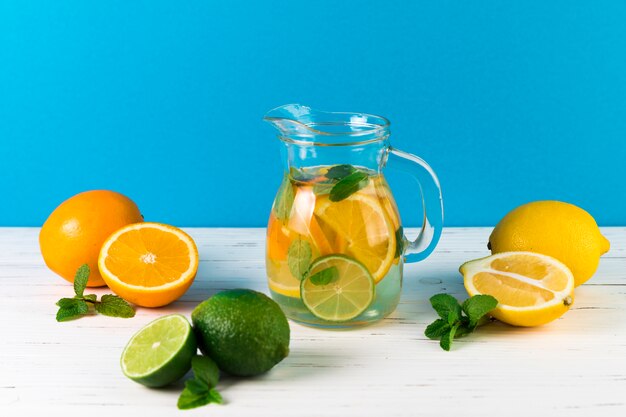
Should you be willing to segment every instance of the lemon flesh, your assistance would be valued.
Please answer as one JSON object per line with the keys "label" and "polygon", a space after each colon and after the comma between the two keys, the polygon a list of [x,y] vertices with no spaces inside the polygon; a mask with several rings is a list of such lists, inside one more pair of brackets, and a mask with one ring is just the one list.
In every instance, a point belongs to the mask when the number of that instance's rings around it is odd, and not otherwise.
{"label": "lemon flesh", "polygon": [[498,299],[498,306],[490,313],[496,318],[511,325],[531,327],[546,324],[560,317],[570,308],[574,298],[574,277],[567,267],[557,260],[548,256],[530,252],[507,252],[464,263],[459,270],[464,275],[464,285],[469,295],[488,294]]}

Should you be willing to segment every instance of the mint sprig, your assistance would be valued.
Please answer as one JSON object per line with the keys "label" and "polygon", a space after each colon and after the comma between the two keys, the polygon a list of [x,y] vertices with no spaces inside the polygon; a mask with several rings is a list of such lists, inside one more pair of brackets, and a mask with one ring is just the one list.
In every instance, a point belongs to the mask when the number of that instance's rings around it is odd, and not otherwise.
{"label": "mint sprig", "polygon": [[360,169],[348,164],[331,166],[324,175],[324,180],[315,184],[313,190],[316,195],[322,195],[329,194],[329,199],[333,202],[342,201],[369,184],[369,174]]}
{"label": "mint sprig", "polygon": [[135,314],[133,307],[123,299],[115,295],[103,295],[101,301],[97,301],[97,295],[93,294],[84,294],[90,274],[90,269],[87,264],[83,264],[78,269],[75,275],[73,287],[74,286],[75,297],[71,298],[62,298],[56,303],[59,308],[55,318],[59,322],[75,319],[83,316],[89,313],[91,304],[95,311],[106,316],[128,318],[133,317]]}
{"label": "mint sprig", "polygon": [[431,339],[440,339],[440,345],[442,349],[449,351],[452,345],[453,340],[471,333],[480,325],[484,324],[488,318],[487,314],[497,306],[498,302],[495,298],[489,295],[476,295],[464,301],[462,305],[452,296],[448,294],[437,294],[430,298],[431,305],[440,317],[428,326],[425,330],[425,335]]}
{"label": "mint sprig", "polygon": [[329,198],[331,202],[338,202],[343,200],[368,185],[369,181],[369,176],[364,172],[354,170],[356,171],[338,181],[330,191]]}
{"label": "mint sprig", "polygon": [[178,408],[182,410],[195,408],[213,403],[222,404],[223,400],[220,394],[215,388],[219,380],[219,369],[213,360],[205,356],[194,356],[192,359],[193,378],[185,382],[185,387],[178,400],[177,404]]}

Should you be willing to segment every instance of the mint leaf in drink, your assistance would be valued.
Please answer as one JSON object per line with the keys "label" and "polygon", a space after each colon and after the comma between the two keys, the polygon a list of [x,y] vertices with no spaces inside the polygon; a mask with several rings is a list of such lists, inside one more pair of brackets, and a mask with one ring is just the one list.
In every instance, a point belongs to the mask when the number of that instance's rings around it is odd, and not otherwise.
{"label": "mint leaf in drink", "polygon": [[450,319],[451,313],[453,318],[452,323],[461,318],[461,307],[457,300],[452,296],[448,294],[438,294],[431,297],[430,300],[432,306],[437,313],[441,318],[447,320],[450,324]]}
{"label": "mint leaf in drink", "polygon": [[332,266],[317,272],[311,276],[310,276],[309,280],[315,285],[321,286],[322,285],[326,285],[336,280],[339,276],[339,272],[336,266]]}
{"label": "mint leaf in drink", "polygon": [[338,180],[342,179],[355,172],[357,170],[352,165],[346,164],[336,165],[330,168],[325,175],[327,179],[333,179]]}
{"label": "mint leaf in drink", "polygon": [[71,320],[82,316],[88,313],[89,309],[88,305],[85,301],[77,299],[71,298],[63,298],[56,303],[60,307],[56,315],[56,321],[61,322]]}
{"label": "mint leaf in drink", "polygon": [[215,387],[219,380],[219,371],[218,367],[214,361],[210,358],[206,356],[201,356],[197,355],[192,358],[192,369],[196,378],[206,383],[210,387]]}
{"label": "mint leaf in drink", "polygon": [[293,187],[287,175],[285,175],[282,182],[278,192],[276,198],[273,209],[275,215],[277,219],[281,221],[285,221],[289,219],[295,197]]}
{"label": "mint leaf in drink", "polygon": [[132,306],[123,299],[117,296],[113,295],[103,295],[100,302],[95,304],[95,310],[99,313],[108,316],[112,317],[129,318],[134,317],[135,312]]}
{"label": "mint leaf in drink", "polygon": [[75,293],[78,298],[82,297],[87,284],[88,279],[90,274],[90,269],[87,264],[83,264],[78,268],[74,278],[73,284]]}
{"label": "mint leaf in drink", "polygon": [[397,258],[403,254],[404,250],[404,238],[403,227],[399,226],[395,233],[396,246],[394,255],[394,259]]}
{"label": "mint leaf in drink", "polygon": [[315,195],[322,195],[329,194],[335,184],[335,182],[318,182],[320,183],[315,183],[313,186],[313,191]]}
{"label": "mint leaf in drink", "polygon": [[479,326],[484,324],[487,314],[497,306],[497,301],[494,297],[486,295],[478,295],[468,298],[461,306],[455,298],[447,294],[437,294],[430,298],[430,302],[440,318],[437,319],[426,328],[424,334],[431,339],[440,339],[440,345],[442,349],[449,351],[455,338],[459,338],[471,333]]}
{"label": "mint leaf in drink", "polygon": [[292,166],[289,171],[289,175],[290,175],[292,179],[303,182],[307,180],[307,176],[304,170],[300,169],[297,168]]}
{"label": "mint leaf in drink", "polygon": [[496,308],[498,302],[493,296],[487,295],[476,295],[464,301],[462,309],[469,318],[469,327],[474,328],[485,315]]}
{"label": "mint leaf in drink", "polygon": [[300,239],[295,239],[290,245],[288,249],[288,255],[287,260],[289,269],[294,277],[300,280],[303,278],[309,267],[311,260],[312,252],[310,244],[306,240]]}
{"label": "mint leaf in drink", "polygon": [[330,192],[329,199],[333,202],[338,202],[344,200],[354,193],[367,186],[369,182],[369,176],[365,173],[360,171],[356,171],[342,179],[334,185]]}

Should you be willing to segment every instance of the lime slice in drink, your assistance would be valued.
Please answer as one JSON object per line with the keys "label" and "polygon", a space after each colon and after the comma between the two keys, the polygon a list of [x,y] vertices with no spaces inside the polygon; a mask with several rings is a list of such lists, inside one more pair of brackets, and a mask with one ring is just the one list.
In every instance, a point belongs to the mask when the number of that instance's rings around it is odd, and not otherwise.
{"label": "lime slice in drink", "polygon": [[372,276],[364,265],[355,260],[343,255],[330,255],[319,258],[312,263],[305,277],[301,283],[301,297],[303,302],[313,315],[321,319],[334,322],[348,321],[358,316],[366,310],[375,297],[375,283]]}
{"label": "lime slice in drink", "polygon": [[197,343],[191,326],[184,316],[175,314],[162,317],[155,320],[145,326],[132,337],[123,351],[121,359],[121,366],[124,374],[129,378],[141,384],[151,387],[160,387],[176,381],[188,372],[191,367],[191,360],[197,350]]}

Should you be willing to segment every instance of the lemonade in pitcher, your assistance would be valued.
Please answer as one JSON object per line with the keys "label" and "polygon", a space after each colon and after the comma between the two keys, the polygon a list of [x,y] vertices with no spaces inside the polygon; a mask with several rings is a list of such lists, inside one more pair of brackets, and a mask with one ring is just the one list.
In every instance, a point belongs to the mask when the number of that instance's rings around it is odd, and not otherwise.
{"label": "lemonade in pitcher", "polygon": [[397,305],[401,287],[403,234],[396,205],[383,176],[363,168],[345,164],[341,165],[293,169],[284,178],[273,206],[268,227],[266,262],[269,285],[273,297],[283,306],[288,316],[302,322],[321,324],[352,321],[356,324],[369,322],[388,315]]}
{"label": "lemonade in pitcher", "polygon": [[[443,217],[440,188],[435,174],[423,160],[391,147],[389,143],[389,122],[381,117],[357,113],[318,112],[301,105],[286,105],[273,110],[264,117],[279,130],[285,165],[284,176],[275,198],[268,223],[266,246],[266,268],[270,292],[289,318],[305,324],[321,327],[347,327],[375,322],[392,313],[398,304],[402,287],[403,263],[422,260],[430,254],[439,240]],[[405,236],[397,207],[382,170],[390,159],[395,159],[419,181],[418,192],[424,205],[424,222],[418,238],[410,242]]]}

